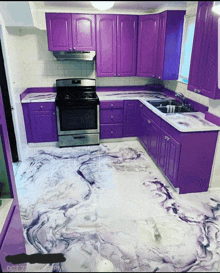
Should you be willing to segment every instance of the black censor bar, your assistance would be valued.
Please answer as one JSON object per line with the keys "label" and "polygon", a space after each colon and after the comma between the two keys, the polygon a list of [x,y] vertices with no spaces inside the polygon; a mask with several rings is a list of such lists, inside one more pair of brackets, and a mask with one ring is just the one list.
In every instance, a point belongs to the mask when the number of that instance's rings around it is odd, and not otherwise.
{"label": "black censor bar", "polygon": [[63,254],[60,253],[56,254],[42,254],[40,253],[28,255],[24,253],[20,254],[14,255],[7,255],[6,257],[6,261],[11,263],[14,264],[31,263],[29,264],[39,263],[43,264],[50,263],[57,263],[66,261],[66,259]]}

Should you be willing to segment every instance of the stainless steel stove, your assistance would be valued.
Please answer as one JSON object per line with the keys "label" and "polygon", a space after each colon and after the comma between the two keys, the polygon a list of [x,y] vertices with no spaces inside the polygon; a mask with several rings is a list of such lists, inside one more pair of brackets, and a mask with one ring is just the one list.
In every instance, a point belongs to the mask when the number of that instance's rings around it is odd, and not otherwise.
{"label": "stainless steel stove", "polygon": [[57,119],[58,135],[58,139],[59,147],[68,147],[86,145],[94,145],[100,143],[100,135],[99,112],[99,99],[96,93],[95,79],[79,78],[73,78],[71,79],[60,79],[56,80],[56,86],[57,94],[55,102],[56,104]]}

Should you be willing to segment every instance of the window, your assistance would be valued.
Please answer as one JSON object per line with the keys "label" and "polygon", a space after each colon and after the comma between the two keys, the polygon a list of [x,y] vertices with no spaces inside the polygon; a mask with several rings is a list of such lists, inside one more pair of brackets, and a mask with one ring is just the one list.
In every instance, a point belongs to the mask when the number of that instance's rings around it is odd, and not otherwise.
{"label": "window", "polygon": [[182,41],[181,56],[180,65],[179,76],[178,81],[180,81],[187,84],[188,82],[189,73],[190,67],[191,56],[192,50],[194,33],[195,25],[196,15],[191,15],[189,16],[185,16],[184,25],[183,37]]}

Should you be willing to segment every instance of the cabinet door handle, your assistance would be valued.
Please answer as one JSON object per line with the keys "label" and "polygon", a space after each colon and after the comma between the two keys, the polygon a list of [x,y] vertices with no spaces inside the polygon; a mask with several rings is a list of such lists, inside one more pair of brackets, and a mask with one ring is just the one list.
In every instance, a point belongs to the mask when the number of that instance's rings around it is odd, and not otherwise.
{"label": "cabinet door handle", "polygon": [[150,124],[151,122],[152,121],[148,119],[148,123]]}
{"label": "cabinet door handle", "polygon": [[75,50],[75,47],[72,48]]}
{"label": "cabinet door handle", "polygon": [[55,112],[53,112],[53,115],[55,115]]}
{"label": "cabinet door handle", "polygon": [[113,116],[111,116],[111,119],[113,119]]}
{"label": "cabinet door handle", "polygon": [[159,78],[160,79],[161,79],[160,75]]}
{"label": "cabinet door handle", "polygon": [[141,103],[140,107],[144,106],[142,105]]}
{"label": "cabinet door handle", "polygon": [[167,136],[163,137],[166,139],[167,139]]}
{"label": "cabinet door handle", "polygon": [[41,107],[42,108],[43,108],[42,104]]}
{"label": "cabinet door handle", "polygon": [[69,48],[69,52],[70,51],[73,49]]}
{"label": "cabinet door handle", "polygon": [[167,141],[171,140],[169,139],[171,138],[167,137]]}
{"label": "cabinet door handle", "polygon": [[202,90],[198,90],[198,93],[202,92],[200,91]]}
{"label": "cabinet door handle", "polygon": [[111,131],[111,134],[113,134],[113,131]]}
{"label": "cabinet door handle", "polygon": [[113,107],[113,104],[111,104],[111,107]]}
{"label": "cabinet door handle", "polygon": [[116,76],[116,74],[113,75]]}
{"label": "cabinet door handle", "polygon": [[194,91],[195,92],[198,90],[195,88]]}

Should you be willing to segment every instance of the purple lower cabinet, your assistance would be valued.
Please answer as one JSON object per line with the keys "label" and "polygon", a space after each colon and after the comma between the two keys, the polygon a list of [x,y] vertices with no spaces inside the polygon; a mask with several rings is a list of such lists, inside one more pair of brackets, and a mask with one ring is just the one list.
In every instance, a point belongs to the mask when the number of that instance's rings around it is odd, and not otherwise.
{"label": "purple lower cabinet", "polygon": [[[167,177],[171,180],[175,187],[179,188],[181,194],[184,193],[203,192],[208,190],[212,167],[217,139],[218,133],[217,131],[201,132],[180,132],[164,121],[162,119],[161,127],[168,135],[172,137],[171,142],[170,150],[166,155],[170,163],[167,163],[168,169],[168,173]],[[172,179],[172,168],[175,179]],[[175,172],[176,168],[178,170],[176,175]],[[181,150],[179,149],[181,144]]]}
{"label": "purple lower cabinet", "polygon": [[13,264],[10,262],[6,262],[6,257],[9,255],[15,255],[19,254],[26,253],[25,245],[24,241],[23,232],[20,215],[19,209],[19,205],[18,204],[14,206],[14,210],[11,219],[10,223],[8,227],[7,232],[4,238],[3,243],[0,250],[1,253],[0,258],[0,262],[1,268],[3,272],[25,272],[26,268],[26,263],[18,264]]}
{"label": "purple lower cabinet", "polygon": [[137,136],[137,119],[138,121],[137,113],[137,109],[138,101],[124,101],[124,137],[132,137]]}
{"label": "purple lower cabinet", "polygon": [[27,142],[29,143],[34,142],[32,143],[43,142],[50,142],[57,141],[58,139],[57,127],[57,123],[55,107],[55,103],[45,102],[41,103],[26,103],[22,104],[23,111],[26,131],[27,138]]}

